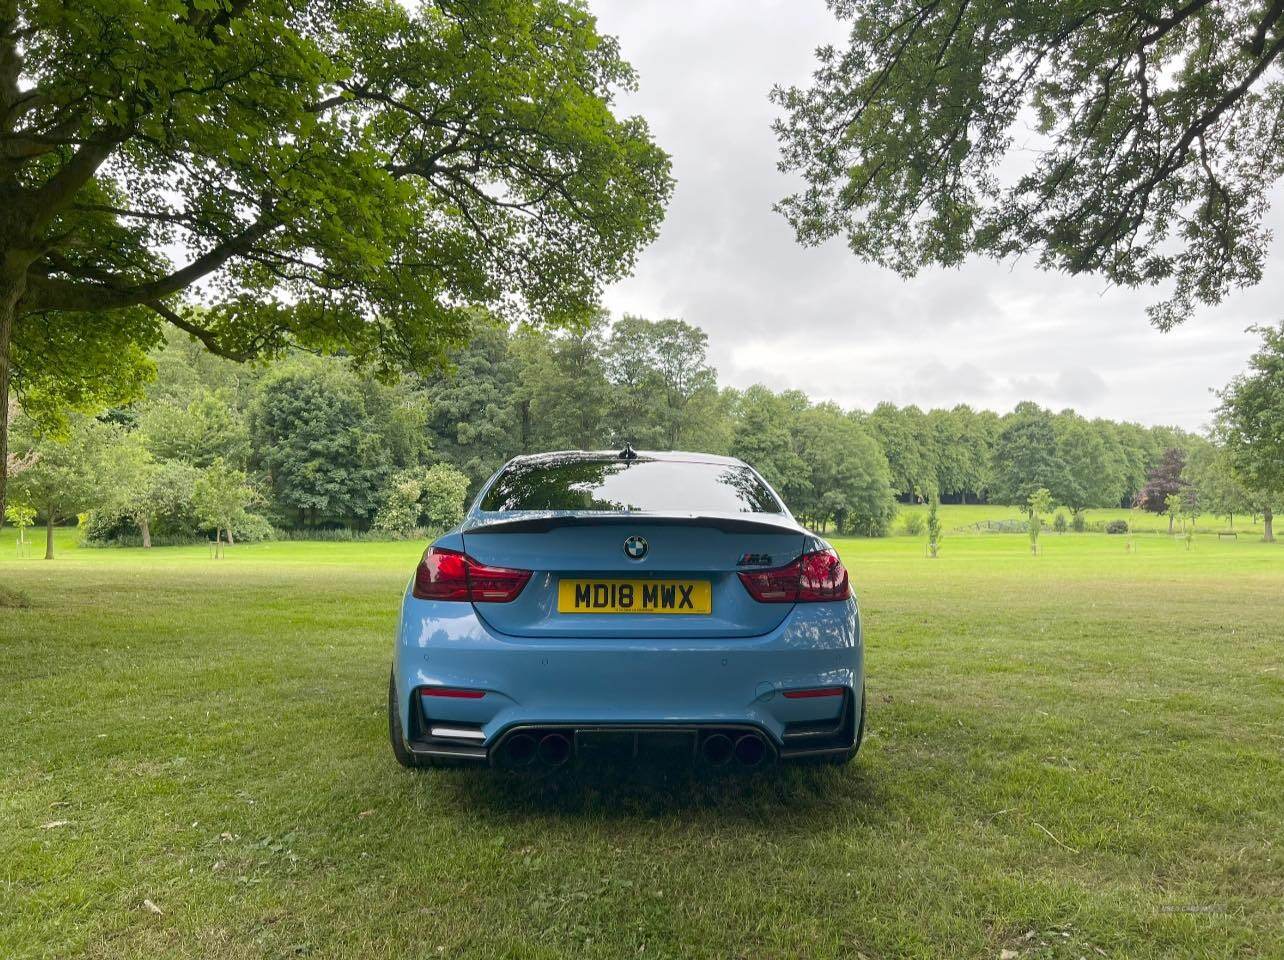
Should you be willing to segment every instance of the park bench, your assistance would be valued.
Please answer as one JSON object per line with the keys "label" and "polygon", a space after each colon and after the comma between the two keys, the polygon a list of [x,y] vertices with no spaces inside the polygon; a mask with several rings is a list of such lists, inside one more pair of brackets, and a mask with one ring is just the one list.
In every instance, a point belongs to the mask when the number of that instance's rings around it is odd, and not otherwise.
{"label": "park bench", "polygon": [[1218,534],[1219,540],[1228,537],[1233,539],[1237,539],[1237,532],[1233,531],[1219,531]]}

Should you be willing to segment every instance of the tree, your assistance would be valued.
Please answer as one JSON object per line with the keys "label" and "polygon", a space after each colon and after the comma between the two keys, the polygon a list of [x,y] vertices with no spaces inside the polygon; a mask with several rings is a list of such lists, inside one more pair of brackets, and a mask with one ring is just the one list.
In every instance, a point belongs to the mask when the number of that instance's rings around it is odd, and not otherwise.
{"label": "tree", "polygon": [[1102,421],[1087,421],[1070,411],[1066,411],[1055,418],[1054,429],[1057,439],[1057,455],[1066,467],[1062,487],[1053,490],[1054,497],[1078,515],[1086,508],[1108,506],[1119,502],[1124,486],[1124,468],[1114,435]]}
{"label": "tree", "polygon": [[855,531],[870,536],[880,536],[886,533],[895,514],[894,500],[887,460],[878,444],[863,427],[832,404],[821,404],[799,412],[794,430],[794,440],[798,457],[803,465],[803,495],[794,506],[802,516],[821,526],[832,520],[839,532]]}
{"label": "tree", "polygon": [[934,496],[930,499],[929,504],[927,526],[929,556],[934,559],[938,557],[939,547],[942,536],[942,525],[938,515],[939,498]]}
{"label": "tree", "polygon": [[605,374],[603,355],[603,317],[599,315],[586,327],[546,337],[529,330],[523,331],[514,345],[520,360],[519,374],[520,384],[516,399],[522,410],[524,449],[542,450],[602,448],[608,443],[606,419],[611,390]]}
{"label": "tree", "polygon": [[402,471],[393,476],[383,494],[382,501],[374,522],[375,528],[402,533],[408,532],[422,524],[435,531],[441,531],[453,527],[463,519],[465,501],[469,486],[469,478],[462,472],[446,464],[437,464],[427,469],[410,469]]}
{"label": "tree", "polygon": [[516,409],[519,369],[518,359],[511,353],[509,332],[500,324],[488,321],[477,324],[469,343],[449,353],[447,366],[424,376],[422,388],[428,401],[427,432],[436,456],[456,466],[468,476],[474,487],[478,487],[503,463],[521,450],[518,413]]}
{"label": "tree", "polygon": [[1195,502],[1211,514],[1227,518],[1229,530],[1234,531],[1234,516],[1249,514],[1255,506],[1253,497],[1237,478],[1228,452],[1224,446],[1206,442],[1197,445],[1192,449],[1184,477],[1194,493]]}
{"label": "tree", "polygon": [[430,530],[442,531],[453,527],[463,520],[469,484],[467,476],[447,464],[436,464],[428,469],[423,475],[423,517]]}
{"label": "tree", "polygon": [[250,409],[251,463],[267,473],[272,500],[277,510],[295,518],[300,525],[347,523],[350,527],[365,522],[378,505],[378,496],[393,468],[389,452],[365,406],[363,395],[350,371],[339,365],[299,361],[283,367],[265,382]]}
{"label": "tree", "polygon": [[171,527],[181,529],[197,510],[194,504],[196,485],[202,474],[196,466],[182,461],[162,461],[148,464],[138,473],[134,486],[125,488],[119,513],[138,526],[144,549],[152,546],[153,525],[160,519],[167,521]]}
{"label": "tree", "polygon": [[1178,504],[1187,486],[1183,477],[1186,461],[1184,451],[1175,447],[1168,447],[1159,462],[1150,470],[1146,484],[1142,491],[1140,503],[1143,508],[1154,513],[1169,513],[1169,533],[1173,533],[1173,523],[1175,515],[1169,503],[1170,498],[1177,498]]}
{"label": "tree", "polygon": [[1165,496],[1164,503],[1164,512],[1167,513],[1169,520],[1169,531],[1170,537],[1174,532],[1174,524],[1177,517],[1183,515],[1184,499],[1179,493],[1172,493]]}
{"label": "tree", "polygon": [[[809,88],[775,88],[772,98],[786,113],[774,126],[782,145],[781,170],[800,173],[806,186],[777,205],[804,244],[815,245],[842,234],[855,254],[911,275],[923,265],[957,266],[969,253],[1004,259],[1033,251],[1040,267],[1076,274],[1099,274],[1115,285],[1137,287],[1172,282],[1171,296],[1148,311],[1161,330],[1182,322],[1197,304],[1217,304],[1231,288],[1259,282],[1270,235],[1263,222],[1270,189],[1284,167],[1280,86],[1284,25],[1278,0],[1118,4],[1055,0],[1016,7],[1002,0],[829,0],[834,13],[851,24],[847,48],[823,47]],[[1006,176],[1014,162],[1019,151],[1021,172]],[[1033,140],[1023,132],[1032,121],[1038,136]]]}
{"label": "tree", "polygon": [[233,529],[244,522],[247,507],[256,499],[256,491],[249,485],[245,473],[230,467],[221,459],[217,459],[201,472],[193,487],[193,500],[201,524],[214,529],[216,549],[225,531],[229,545],[234,543]]}
{"label": "tree", "polygon": [[5,508],[5,520],[17,527],[17,543],[21,545],[26,543],[25,529],[33,525],[36,517],[36,512],[34,508],[25,504],[11,501]]}
{"label": "tree", "polygon": [[605,350],[605,373],[613,387],[609,410],[613,443],[673,450],[695,445],[684,442],[706,433],[701,417],[693,417],[693,413],[709,414],[718,408],[708,402],[717,396],[717,373],[707,362],[708,339],[704,331],[677,318],[652,322],[640,317],[626,315],[613,325]]}
{"label": "tree", "polygon": [[[86,367],[116,367],[163,338],[163,321],[188,332],[217,354],[237,359],[276,354],[289,344],[346,353],[382,372],[430,365],[473,324],[473,304],[555,325],[584,321],[606,283],[628,272],[639,249],[654,236],[672,186],[667,156],[654,145],[642,119],[615,117],[612,97],[635,80],[614,39],[598,35],[594,19],[574,0],[438,0],[414,8],[374,1],[92,0],[75,4],[0,0],[0,410],[14,385],[27,406],[37,387],[59,403],[92,385],[120,395],[122,384],[111,377],[86,378]],[[185,310],[179,298],[198,286],[208,310]],[[7,428],[0,422],[0,508],[4,498]]]}
{"label": "tree", "polygon": [[806,501],[811,492],[811,480],[808,467],[795,448],[794,437],[798,418],[810,403],[805,395],[797,390],[776,394],[760,384],[755,384],[743,392],[737,399],[735,410],[735,426],[730,453],[756,468],[780,494],[791,508]]}
{"label": "tree", "polygon": [[1238,376],[1218,394],[1220,403],[1217,413],[1217,434],[1226,446],[1233,472],[1240,482],[1260,500],[1264,519],[1264,540],[1273,543],[1273,510],[1284,498],[1284,322],[1276,327],[1257,327],[1256,331],[1262,338],[1262,346],[1250,359],[1248,372]]}
{"label": "tree", "polygon": [[66,435],[52,433],[29,419],[20,419],[15,432],[15,446],[20,455],[32,454],[30,467],[14,478],[14,496],[20,502],[32,505],[44,516],[46,527],[46,559],[54,560],[54,528],[59,522],[98,505],[107,493],[117,487],[117,478],[112,475],[112,447],[120,441],[121,428],[80,415],[72,415]]}
{"label": "tree", "polygon": [[1068,477],[1067,466],[1058,453],[1053,418],[1048,411],[1030,402],[1021,402],[1006,420],[995,444],[993,456],[994,463],[993,496],[1001,502],[1026,505],[1032,494],[1041,489],[1066,490]]}
{"label": "tree", "polygon": [[919,408],[912,406],[900,409],[890,403],[884,402],[877,405],[864,421],[867,428],[879,442],[888,461],[894,487],[905,502],[912,502],[917,498],[926,497],[941,487],[937,475],[931,434],[927,419]]}
{"label": "tree", "polygon": [[1052,509],[1054,502],[1051,492],[1045,488],[1039,488],[1031,493],[1027,498],[1028,520],[1028,532],[1032,554],[1037,554],[1039,536],[1043,521],[1042,517]]}
{"label": "tree", "polygon": [[202,468],[220,457],[232,465],[243,466],[248,462],[250,449],[248,428],[243,414],[233,406],[225,391],[200,389],[186,405],[149,401],[140,406],[137,427],[144,436],[147,449],[159,460],[177,460]]}

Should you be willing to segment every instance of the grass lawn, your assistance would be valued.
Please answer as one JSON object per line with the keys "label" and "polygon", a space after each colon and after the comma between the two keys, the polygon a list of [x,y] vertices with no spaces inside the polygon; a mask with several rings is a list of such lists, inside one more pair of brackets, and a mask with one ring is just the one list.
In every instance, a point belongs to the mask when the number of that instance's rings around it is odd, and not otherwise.
{"label": "grass lawn", "polygon": [[870,734],[859,760],[843,770],[795,768],[708,780],[683,770],[595,771],[531,780],[476,771],[401,771],[386,743],[384,696],[396,604],[420,548],[413,544],[277,543],[233,548],[217,562],[204,549],[76,550],[63,532],[59,560],[15,559],[11,530],[1,540],[0,701],[0,957],[767,958],[1031,957],[1284,957],[1284,547],[1199,536],[1192,551],[1164,537],[1138,538],[1135,553],[1118,537],[1045,535],[1045,554],[1031,559],[1023,535],[951,537],[936,562],[910,537],[840,542],[867,617]]}
{"label": "grass lawn", "polygon": [[[996,521],[1024,520],[1027,514],[1017,506],[998,504],[942,504],[939,508],[939,515],[944,532],[964,533],[975,524]],[[1139,510],[1135,511],[1122,508],[1091,508],[1084,511],[1085,520],[1090,524],[1124,519],[1136,533],[1168,536],[1168,515]],[[1220,531],[1234,531],[1241,537],[1252,539],[1261,537],[1263,530],[1262,518],[1236,515],[1232,527],[1226,517],[1202,513],[1195,521],[1197,530],[1202,533],[1214,534]],[[926,520],[928,508],[926,504],[899,504],[897,517],[892,526],[892,535],[905,535],[904,518],[910,514],[918,514]],[[1068,523],[1072,512],[1060,506],[1045,518],[1045,527],[1051,532],[1052,517],[1058,512],[1064,514]]]}

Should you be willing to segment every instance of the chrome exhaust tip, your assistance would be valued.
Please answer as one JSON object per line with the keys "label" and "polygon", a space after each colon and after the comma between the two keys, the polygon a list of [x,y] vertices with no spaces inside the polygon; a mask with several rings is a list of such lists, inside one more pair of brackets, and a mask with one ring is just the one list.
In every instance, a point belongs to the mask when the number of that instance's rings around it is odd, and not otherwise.
{"label": "chrome exhaust tip", "polygon": [[569,760],[571,752],[571,745],[569,740],[561,734],[553,733],[545,735],[538,743],[538,756],[541,761],[554,767],[563,765]]}
{"label": "chrome exhaust tip", "polygon": [[765,759],[767,752],[766,743],[760,735],[755,733],[750,733],[739,738],[735,743],[734,754],[737,761],[742,765],[748,767],[758,766]]}
{"label": "chrome exhaust tip", "polygon": [[701,755],[705,762],[712,766],[721,766],[729,762],[732,757],[734,748],[732,740],[728,736],[718,733],[714,733],[705,737],[701,745]]}

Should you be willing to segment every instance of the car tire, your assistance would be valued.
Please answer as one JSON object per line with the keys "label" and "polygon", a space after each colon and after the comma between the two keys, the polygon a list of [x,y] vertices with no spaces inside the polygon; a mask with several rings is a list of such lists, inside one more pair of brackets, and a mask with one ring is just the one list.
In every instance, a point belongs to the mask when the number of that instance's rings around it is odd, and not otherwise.
{"label": "car tire", "polygon": [[390,671],[388,698],[388,714],[389,736],[394,757],[401,766],[407,768],[416,768],[422,766],[421,760],[409,751],[406,747],[399,714],[394,677]]}

